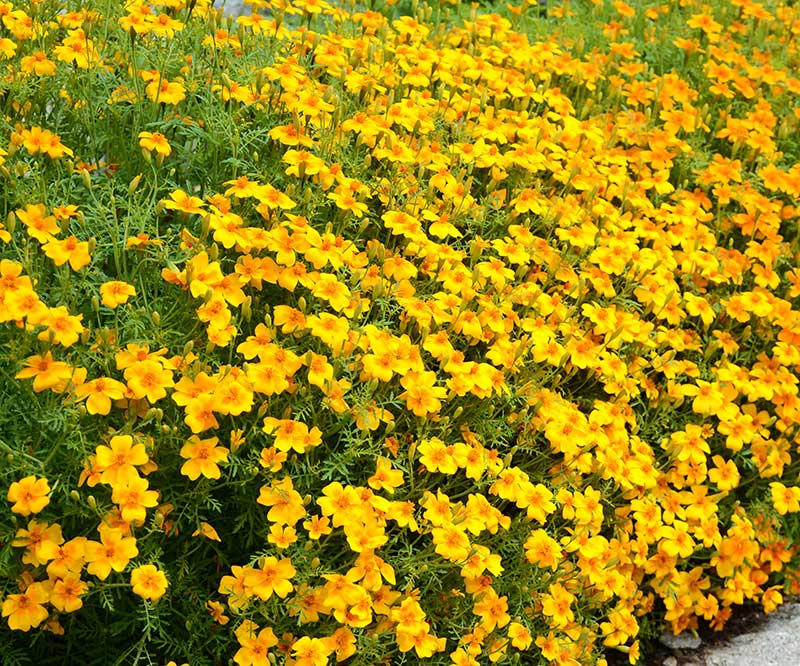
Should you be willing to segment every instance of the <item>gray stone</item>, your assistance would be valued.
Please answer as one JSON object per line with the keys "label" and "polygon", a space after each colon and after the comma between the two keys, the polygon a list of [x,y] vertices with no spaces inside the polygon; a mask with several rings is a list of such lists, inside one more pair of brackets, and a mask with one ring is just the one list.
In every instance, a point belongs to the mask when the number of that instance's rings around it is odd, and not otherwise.
{"label": "gray stone", "polygon": [[765,622],[761,623],[751,631],[725,638],[718,643],[705,645],[689,656],[676,658],[678,666],[798,666],[800,662],[800,603],[787,603],[769,616]]}
{"label": "gray stone", "polygon": [[219,8],[223,8],[226,14],[236,17],[250,13],[249,7],[244,4],[243,0],[214,0],[214,7]]}
{"label": "gray stone", "polygon": [[689,633],[683,633],[678,635],[674,635],[670,633],[664,633],[660,638],[660,642],[672,650],[694,650],[700,647],[702,643],[700,638]]}

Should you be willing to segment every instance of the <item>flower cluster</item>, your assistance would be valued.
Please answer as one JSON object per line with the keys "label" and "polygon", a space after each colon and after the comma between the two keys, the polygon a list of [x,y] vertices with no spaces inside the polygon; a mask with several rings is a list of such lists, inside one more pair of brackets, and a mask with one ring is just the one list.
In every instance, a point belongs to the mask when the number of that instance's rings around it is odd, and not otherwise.
{"label": "flower cluster", "polygon": [[[634,6],[621,2],[505,3],[493,13],[459,3],[336,2],[319,0],[249,0],[247,15],[227,19],[206,0],[117,3],[36,2],[30,12],[0,1],[0,51],[7,116],[0,126],[0,165],[6,216],[0,228],[0,367],[9,369],[0,398],[0,445],[9,460],[0,475],[8,506],[0,514],[0,598],[10,652],[62,649],[89,662],[132,654],[155,663],[321,666],[332,663],[604,663],[610,650],[640,661],[640,639],[662,630],[722,629],[737,605],[758,601],[768,613],[798,589],[800,528],[800,244],[800,126],[797,33],[800,9],[749,0]],[[43,629],[64,636],[55,646],[27,638]],[[80,636],[98,637],[102,658]]]}

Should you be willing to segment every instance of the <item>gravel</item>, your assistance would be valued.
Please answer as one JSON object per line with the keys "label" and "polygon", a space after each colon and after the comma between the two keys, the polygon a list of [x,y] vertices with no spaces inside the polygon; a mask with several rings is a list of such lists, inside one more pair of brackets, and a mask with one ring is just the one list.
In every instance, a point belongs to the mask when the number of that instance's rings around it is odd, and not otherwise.
{"label": "gravel", "polygon": [[708,642],[688,641],[675,641],[675,637],[663,637],[662,642],[672,650],[672,654],[654,661],[650,666],[798,666],[800,662],[800,603],[787,603],[763,620],[754,620],[751,626],[739,627],[740,632],[730,636],[723,632],[721,639]]}

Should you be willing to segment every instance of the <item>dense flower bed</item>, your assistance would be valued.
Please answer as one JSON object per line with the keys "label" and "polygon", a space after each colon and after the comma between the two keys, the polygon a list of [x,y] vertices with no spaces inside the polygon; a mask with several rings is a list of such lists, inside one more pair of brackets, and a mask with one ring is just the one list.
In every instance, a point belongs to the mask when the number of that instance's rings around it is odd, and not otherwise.
{"label": "dense flower bed", "polygon": [[0,510],[0,663],[210,664],[322,666],[326,664],[594,664],[616,649],[638,662],[641,638],[708,625],[721,630],[736,605],[755,600],[769,612],[798,587],[800,296],[797,199],[800,195],[799,8],[774,2],[515,2],[469,6],[463,3],[249,0],[251,11],[236,20],[210,8],[209,0],[0,2],[0,204],[0,450],[0,487],[7,502]]}

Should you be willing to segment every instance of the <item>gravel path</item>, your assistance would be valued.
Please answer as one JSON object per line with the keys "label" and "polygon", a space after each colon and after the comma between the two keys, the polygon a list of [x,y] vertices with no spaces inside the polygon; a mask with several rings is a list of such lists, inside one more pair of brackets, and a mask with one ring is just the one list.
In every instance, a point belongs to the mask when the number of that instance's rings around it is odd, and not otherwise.
{"label": "gravel path", "polygon": [[662,640],[671,650],[673,654],[658,659],[650,666],[798,666],[800,662],[800,603],[790,603],[783,606],[762,620],[754,619],[750,626],[739,628],[740,633],[730,636],[723,633],[720,639],[705,644],[695,637],[680,637],[665,636]]}

